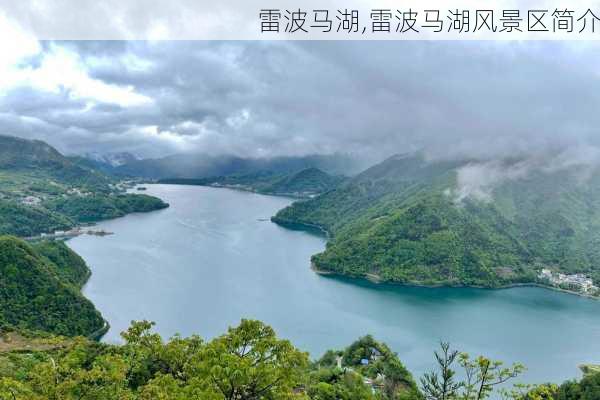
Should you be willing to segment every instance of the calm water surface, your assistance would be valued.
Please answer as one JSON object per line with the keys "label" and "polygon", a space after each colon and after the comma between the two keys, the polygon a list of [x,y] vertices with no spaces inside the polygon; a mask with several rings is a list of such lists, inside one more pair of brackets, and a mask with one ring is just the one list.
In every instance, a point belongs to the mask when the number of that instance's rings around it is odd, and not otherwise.
{"label": "calm water surface", "polygon": [[475,354],[482,354],[509,362],[520,361],[530,368],[522,380],[530,382],[559,381],[580,376],[576,365],[587,362],[600,362],[600,302],[538,288],[519,288],[504,290],[455,289],[443,288],[433,289],[380,285],[316,275],[309,268],[310,256],[324,249],[325,239],[303,232],[287,230],[270,222],[268,218],[292,200],[230,190],[191,186],[149,185],[148,192],[172,204],[169,209],[102,222],[99,226],[116,234],[104,237],[81,236],[67,243],[88,262],[93,274],[84,291],[111,324],[111,329],[103,340],[118,343],[120,333],[132,320],[147,319],[157,322],[157,329],[165,338],[177,333],[184,335],[197,333],[206,338],[220,334],[243,318],[257,318],[273,326],[281,337],[289,338],[296,345],[317,358],[327,349],[344,347],[361,335],[369,333],[388,343],[416,377],[432,367],[433,351],[440,340],[450,341],[455,348]]}

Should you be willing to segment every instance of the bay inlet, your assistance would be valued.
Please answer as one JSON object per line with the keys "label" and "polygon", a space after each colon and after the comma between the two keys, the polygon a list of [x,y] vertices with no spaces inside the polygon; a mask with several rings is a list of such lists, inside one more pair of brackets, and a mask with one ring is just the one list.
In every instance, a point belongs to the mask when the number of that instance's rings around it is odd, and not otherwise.
{"label": "bay inlet", "polygon": [[120,342],[119,333],[128,327],[131,320],[147,319],[156,322],[156,330],[166,338],[178,333],[185,336],[196,333],[207,339],[219,335],[242,318],[260,319],[274,327],[279,336],[289,339],[316,359],[327,349],[345,347],[359,336],[371,334],[391,347],[416,377],[433,367],[433,353],[440,340],[449,341],[454,348],[476,355],[481,354],[508,362],[522,362],[528,369],[520,381],[533,383],[550,381],[557,382],[581,376],[577,366],[583,363],[600,363],[600,302],[537,287],[521,287],[499,290],[460,288],[425,288],[384,285],[316,274],[310,268],[310,256],[325,249],[325,238],[305,232],[285,229],[270,222],[268,218],[294,200],[232,190],[195,186],[147,185],[147,192],[171,204],[170,208],[146,214],[135,214],[97,224],[98,228],[115,234],[106,237],[78,236],[67,244],[85,259],[93,273],[83,292],[110,323],[111,329],[102,340],[109,342]]}

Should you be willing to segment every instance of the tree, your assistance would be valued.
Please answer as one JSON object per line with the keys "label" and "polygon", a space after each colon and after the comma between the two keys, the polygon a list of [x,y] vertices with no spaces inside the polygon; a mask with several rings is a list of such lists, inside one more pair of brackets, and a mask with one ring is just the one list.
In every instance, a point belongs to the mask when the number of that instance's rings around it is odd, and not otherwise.
{"label": "tree", "polygon": [[24,384],[14,379],[5,377],[0,379],[0,400],[17,400],[27,398],[32,400],[36,398],[30,389]]}
{"label": "tree", "polygon": [[127,384],[126,374],[127,364],[122,355],[105,352],[106,347],[83,338],[78,338],[65,349],[53,354],[39,355],[44,360],[36,364],[25,374],[27,385],[35,395],[18,397],[17,400],[26,399],[69,400],[101,400],[116,399],[125,400],[134,399],[133,394]]}
{"label": "tree", "polygon": [[143,385],[157,373],[161,364],[159,361],[162,352],[163,342],[159,334],[150,332],[155,323],[143,320],[145,321],[132,321],[132,324],[127,331],[121,333],[121,336],[126,342],[122,349],[122,352],[127,361],[127,370],[126,375],[130,386],[137,388]]}
{"label": "tree", "polygon": [[458,355],[458,351],[449,351],[450,343],[440,342],[441,353],[434,352],[435,357],[441,373],[433,372],[425,373],[421,380],[421,388],[427,400],[447,400],[456,398],[459,389],[461,388],[462,384],[454,380],[455,372],[451,367]]}
{"label": "tree", "polygon": [[600,373],[595,373],[591,374],[587,374],[582,378],[580,382],[568,381],[562,384],[559,388],[555,397],[556,400],[596,400],[600,398]]}
{"label": "tree", "polygon": [[[482,400],[488,398],[494,388],[514,378],[524,371],[524,367],[520,364],[515,364],[507,368],[503,367],[503,363],[499,361],[494,361],[482,356],[473,359],[466,353],[459,353],[455,351],[449,351],[449,343],[441,343],[442,353],[435,352],[436,359],[441,373],[433,372],[425,374],[421,381],[422,390],[428,400]],[[464,381],[455,381],[456,372],[451,368],[456,359],[464,372]]]}
{"label": "tree", "polygon": [[467,353],[461,353],[459,356],[459,363],[463,368],[466,375],[466,379],[463,386],[463,392],[461,397],[465,400],[479,400],[487,398],[496,386],[500,385],[517,376],[524,371],[524,367],[520,364],[514,364],[508,368],[503,368],[503,363],[500,361],[493,361],[481,355],[472,361]]}
{"label": "tree", "polygon": [[558,386],[554,384],[532,385],[528,384],[515,384],[511,390],[502,390],[501,393],[503,399],[510,400],[554,400],[558,389]]}
{"label": "tree", "polygon": [[374,398],[371,388],[364,384],[361,375],[349,370],[345,371],[335,368],[320,370],[311,375],[311,382],[308,386],[307,392],[310,400],[373,400]]}
{"label": "tree", "polygon": [[239,327],[229,329],[228,333],[209,342],[191,361],[185,375],[197,377],[193,381],[209,395],[219,395],[215,398],[231,400],[250,400],[294,397],[294,390],[299,387],[308,364],[308,355],[294,348],[289,341],[277,339],[274,330],[258,321],[243,319]]}

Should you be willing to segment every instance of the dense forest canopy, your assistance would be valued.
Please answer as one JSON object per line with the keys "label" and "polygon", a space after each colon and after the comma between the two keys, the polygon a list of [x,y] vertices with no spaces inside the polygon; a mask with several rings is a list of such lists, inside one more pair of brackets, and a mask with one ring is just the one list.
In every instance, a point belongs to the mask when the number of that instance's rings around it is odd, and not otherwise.
{"label": "dense forest canopy", "polygon": [[81,223],[95,222],[106,219],[121,217],[127,214],[135,212],[145,212],[159,210],[169,206],[161,200],[155,197],[141,194],[120,194],[115,196],[96,195],[92,195],[81,197],[59,198],[48,202],[44,205],[50,210],[66,216],[72,220]]}
{"label": "dense forest canopy", "polygon": [[89,270],[83,261],[61,242],[43,243],[32,246],[14,237],[0,236],[0,329],[20,329],[28,331],[42,331],[65,336],[99,336],[106,330],[106,324],[102,317],[91,302],[81,295],[79,290],[89,275]]}
{"label": "dense forest canopy", "polygon": [[207,341],[197,336],[186,338],[176,336],[166,342],[152,331],[152,323],[146,321],[134,322],[128,330],[122,333],[123,345],[104,344],[81,338],[47,341],[54,344],[39,350],[0,353],[0,400],[111,400],[115,399],[174,400],[276,400],[281,399],[326,400],[481,400],[502,394],[504,399],[525,400],[597,400],[600,396],[600,373],[587,374],[581,381],[570,381],[560,385],[510,385],[524,368],[519,365],[508,366],[481,356],[474,358],[452,350],[444,342],[440,351],[435,351],[436,369],[422,377],[419,385],[394,353],[385,345],[368,336],[361,338],[343,350],[329,350],[321,359],[311,362],[307,354],[297,349],[289,341],[278,338],[272,328],[258,321],[242,320],[239,326],[231,328],[223,335]]}
{"label": "dense forest canopy", "polygon": [[[282,225],[319,227],[330,233],[330,240],[325,251],[313,257],[313,264],[319,270],[401,283],[463,285],[495,287],[513,283],[537,283],[540,271],[545,268],[568,274],[583,273],[600,283],[600,195],[600,172],[576,167],[557,169],[525,167],[522,160],[507,160],[498,165],[467,161],[427,161],[419,154],[393,157],[369,169],[331,191],[310,200],[297,202],[278,213],[272,220]],[[494,182],[485,182],[495,176],[502,176]],[[513,175],[505,179],[501,173]]]}

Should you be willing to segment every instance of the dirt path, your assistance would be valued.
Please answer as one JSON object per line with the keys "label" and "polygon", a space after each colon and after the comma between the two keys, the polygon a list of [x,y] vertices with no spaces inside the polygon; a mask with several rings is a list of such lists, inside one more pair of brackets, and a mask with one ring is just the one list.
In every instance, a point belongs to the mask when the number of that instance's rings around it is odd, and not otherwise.
{"label": "dirt path", "polygon": [[0,333],[0,353],[12,352],[13,351],[45,351],[63,347],[67,344],[66,340],[55,338],[32,338],[26,337],[16,332]]}

